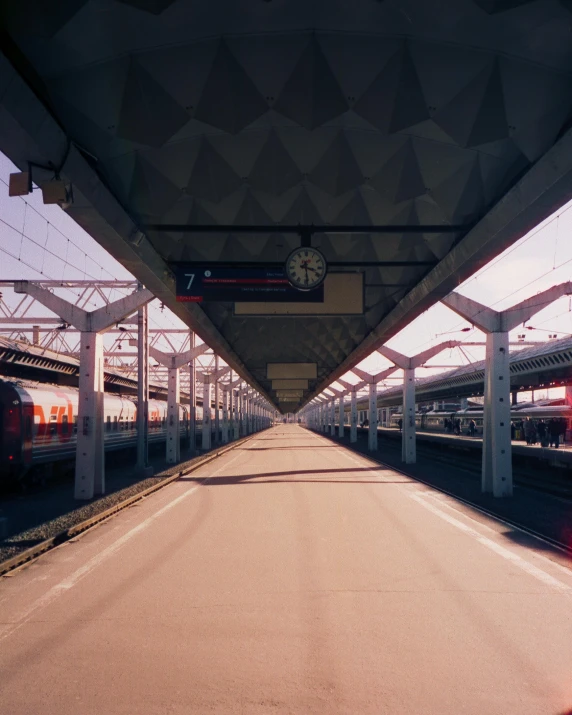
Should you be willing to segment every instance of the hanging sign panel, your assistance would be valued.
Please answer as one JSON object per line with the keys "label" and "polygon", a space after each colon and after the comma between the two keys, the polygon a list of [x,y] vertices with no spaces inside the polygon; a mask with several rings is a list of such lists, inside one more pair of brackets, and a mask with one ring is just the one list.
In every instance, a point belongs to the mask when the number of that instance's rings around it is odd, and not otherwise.
{"label": "hanging sign panel", "polygon": [[176,278],[176,300],[182,302],[287,302],[321,303],[324,299],[324,285],[310,291],[301,291],[291,286],[282,267],[274,268],[256,267],[252,268],[232,267],[222,267],[193,264],[176,264],[173,268]]}

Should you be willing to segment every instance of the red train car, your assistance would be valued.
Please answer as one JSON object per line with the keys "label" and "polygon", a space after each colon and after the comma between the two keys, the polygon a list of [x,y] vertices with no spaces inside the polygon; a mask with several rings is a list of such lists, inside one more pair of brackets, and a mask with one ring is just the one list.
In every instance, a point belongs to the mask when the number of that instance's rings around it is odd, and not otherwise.
{"label": "red train car", "polygon": [[[0,482],[18,479],[35,474],[49,474],[54,465],[74,461],[77,438],[78,390],[70,387],[63,387],[24,381],[10,381],[0,380]],[[137,407],[136,401],[128,397],[105,394],[104,403],[104,442],[106,452],[135,446],[137,439],[136,419]],[[149,444],[166,441],[166,425],[167,405],[165,401],[149,400]],[[181,406],[179,411],[181,440],[189,437],[189,413],[187,407]],[[197,421],[203,417],[197,414]]]}

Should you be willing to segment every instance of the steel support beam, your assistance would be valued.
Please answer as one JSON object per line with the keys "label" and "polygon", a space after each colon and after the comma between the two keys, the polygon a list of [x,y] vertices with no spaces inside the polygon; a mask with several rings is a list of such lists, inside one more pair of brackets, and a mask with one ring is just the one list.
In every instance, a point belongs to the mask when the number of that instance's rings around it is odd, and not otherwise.
{"label": "steel support beam", "polygon": [[[214,424],[214,444],[218,446],[220,439],[220,387],[218,377],[214,384],[214,399],[215,403]],[[218,375],[219,371],[219,357],[215,354],[214,361],[215,359],[215,375]]]}
{"label": "steel support beam", "polygon": [[[189,362],[189,446],[190,454],[194,455],[196,451],[196,406],[197,402],[196,395],[196,358],[191,358]],[[192,351],[195,347],[196,337],[194,331],[189,331],[189,346]]]}
{"label": "steel support beam", "polygon": [[445,341],[424,351],[413,357],[406,356],[386,346],[379,348],[378,352],[393,362],[404,371],[403,384],[402,441],[402,461],[408,464],[416,463],[415,384],[415,370],[444,349],[457,347],[460,343],[459,341]]}
{"label": "steel support beam", "polygon": [[78,421],[74,493],[76,499],[90,499],[105,492],[104,423],[104,366],[102,333],[112,325],[119,322],[153,299],[153,294],[145,289],[140,289],[121,299],[90,312],[84,310],[72,304],[39,285],[29,281],[14,281],[14,292],[29,294],[45,307],[60,316],[63,320],[81,331],[80,344],[80,368],[78,406]]}
{"label": "steel support beam", "polygon": [[138,358],[137,369],[138,373],[137,396],[137,457],[136,468],[139,473],[146,474],[150,469],[148,459],[149,434],[148,430],[149,424],[149,340],[148,306],[147,304],[138,309]]}
{"label": "steel support beam", "polygon": [[231,389],[226,386],[223,386],[222,396],[223,398],[223,408],[222,423],[221,440],[222,444],[226,444],[229,440],[229,410],[228,408],[229,396]]}
{"label": "steel support beam", "polygon": [[179,414],[180,392],[180,376],[178,367],[172,367],[168,369],[168,395],[167,418],[166,453],[166,460],[168,464],[177,464],[180,460],[180,423]]}
{"label": "steel support beam", "polygon": [[377,383],[372,381],[369,385],[369,416],[368,439],[368,447],[369,451],[377,451],[378,447],[377,413]]}
{"label": "steel support beam", "polygon": [[207,374],[203,374],[203,411],[202,434],[202,450],[209,450],[211,447],[211,440],[212,436],[211,431],[211,385],[210,376]]}

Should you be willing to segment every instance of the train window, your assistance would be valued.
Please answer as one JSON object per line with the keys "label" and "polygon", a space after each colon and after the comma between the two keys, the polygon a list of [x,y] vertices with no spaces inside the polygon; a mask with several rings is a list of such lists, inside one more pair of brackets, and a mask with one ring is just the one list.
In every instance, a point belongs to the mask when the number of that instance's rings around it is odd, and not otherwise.
{"label": "train window", "polygon": [[74,434],[77,434],[78,422],[78,415],[74,415],[73,420],[74,418],[74,426],[73,430]]}
{"label": "train window", "polygon": [[68,434],[69,428],[68,415],[63,415],[62,418],[62,434]]}
{"label": "train window", "polygon": [[106,430],[107,432],[111,431],[111,416],[109,415],[107,415],[106,424]]}
{"label": "train window", "polygon": [[57,432],[57,415],[51,415],[50,418],[49,434],[54,436]]}
{"label": "train window", "polygon": [[114,428],[113,426],[114,431],[117,431],[118,429],[118,418],[116,415],[114,418]]}

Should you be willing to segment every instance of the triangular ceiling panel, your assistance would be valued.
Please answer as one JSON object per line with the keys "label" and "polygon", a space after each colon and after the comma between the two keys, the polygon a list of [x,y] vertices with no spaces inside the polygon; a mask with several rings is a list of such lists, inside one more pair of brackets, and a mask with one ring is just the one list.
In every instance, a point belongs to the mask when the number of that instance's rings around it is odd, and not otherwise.
{"label": "triangular ceiling panel", "polygon": [[307,47],[282,90],[274,106],[275,110],[309,130],[313,130],[348,110],[348,104],[324,55],[314,35],[312,35]]}
{"label": "triangular ceiling panel", "polygon": [[243,129],[265,113],[268,109],[268,103],[261,94],[232,53],[225,42],[221,41],[211,69],[194,114],[195,118],[205,123],[233,134]]}
{"label": "triangular ceiling panel", "polygon": [[339,196],[358,187],[363,182],[364,178],[346,138],[345,133],[341,131],[326,151],[318,164],[310,174],[310,180],[319,187],[332,196]]}
{"label": "triangular ceiling panel", "polygon": [[135,211],[141,216],[160,218],[169,208],[173,206],[181,195],[181,191],[149,163],[138,155],[135,164],[129,200]]}
{"label": "triangular ceiling panel", "polygon": [[[186,194],[179,198],[177,202],[162,215],[162,223],[189,225],[193,226],[217,224],[214,218],[195,200]],[[155,244],[159,243],[164,237],[173,241],[172,254],[171,260],[182,260],[183,252],[189,260],[189,249],[194,246],[208,247],[213,234],[207,233],[166,232],[162,231],[154,234],[153,239]]]}
{"label": "triangular ceiling panel", "polygon": [[525,63],[503,58],[500,63],[504,92],[507,121],[511,130],[511,138],[527,158],[533,162],[552,145],[569,116],[572,105],[572,82],[567,74],[557,74],[540,67],[531,67]]}
{"label": "triangular ceiling panel", "polygon": [[89,0],[57,0],[57,2],[47,2],[47,0],[30,0],[25,3],[14,0],[3,0],[0,12],[3,21],[8,23],[15,33],[24,33],[43,38],[51,38],[70,22],[74,17],[86,4]]}
{"label": "triangular ceiling panel", "polygon": [[[211,70],[221,42],[217,40],[208,40],[201,42],[156,48],[143,52],[137,52],[137,60],[146,71],[192,116],[197,106],[204,87]],[[192,66],[192,73],[188,70]]]}
{"label": "triangular ceiling panel", "polygon": [[227,43],[230,50],[235,56],[265,99],[273,106],[281,91],[308,44],[309,35],[306,33],[274,34],[271,44],[264,35],[232,36],[228,38]]}
{"label": "triangular ceiling panel", "polygon": [[159,150],[155,149],[148,150],[143,153],[144,158],[174,184],[179,187],[182,191],[186,190],[189,181],[201,146],[201,139],[198,137],[177,142],[173,142],[166,145]]}
{"label": "triangular ceiling panel", "polygon": [[504,96],[498,62],[494,61],[486,67],[449,103],[437,111],[432,119],[455,140],[458,145],[463,147],[476,146],[508,137],[509,133],[504,103]]}
{"label": "triangular ceiling panel", "polygon": [[357,36],[349,34],[328,34],[319,34],[318,41],[342,91],[347,98],[351,106],[366,90],[391,57],[401,48],[402,40],[388,37],[381,43],[378,37],[363,35]]}
{"label": "triangular ceiling panel", "polygon": [[254,196],[251,191],[246,191],[241,205],[233,223],[240,225],[267,225],[272,224],[272,220]]}
{"label": "triangular ceiling panel", "polygon": [[256,189],[277,196],[297,185],[302,177],[301,172],[274,131],[272,129],[249,175],[249,181],[251,186]]}
{"label": "triangular ceiling panel", "polygon": [[437,204],[443,211],[452,224],[467,224],[480,218],[484,205],[484,197],[478,156],[476,155],[471,163],[465,165],[437,187],[432,190],[431,195]]}
{"label": "triangular ceiling panel", "polygon": [[240,188],[241,180],[228,164],[214,149],[208,140],[203,138],[187,187],[188,194],[217,203]]}
{"label": "triangular ceiling panel", "polygon": [[493,14],[505,12],[531,3],[537,0],[473,0],[476,5],[489,14]]}
{"label": "triangular ceiling panel", "polygon": [[407,45],[403,43],[402,47],[390,58],[386,65],[354,106],[354,111],[368,121],[382,132],[398,132],[426,120],[430,117],[419,79]]}
{"label": "triangular ceiling panel", "polygon": [[117,129],[118,136],[144,145],[160,147],[183,126],[189,119],[189,115],[139,64],[136,60],[132,58],[128,69],[121,112]]}
{"label": "triangular ceiling panel", "polygon": [[323,220],[319,213],[317,208],[310,198],[306,189],[302,187],[298,195],[285,215],[280,222],[285,225],[308,224],[323,224]]}
{"label": "triangular ceiling panel", "polygon": [[371,184],[376,190],[390,198],[396,204],[426,194],[425,183],[420,171],[419,164],[411,139],[402,148],[397,151],[371,180]]}
{"label": "triangular ceiling panel", "polygon": [[116,134],[120,118],[128,72],[130,63],[128,57],[99,64],[49,80],[48,88],[55,102],[61,98],[104,131],[112,135]]}
{"label": "triangular ceiling panel", "polygon": [[136,8],[143,11],[151,13],[155,15],[159,15],[166,9],[178,0],[116,0],[116,1]]}

